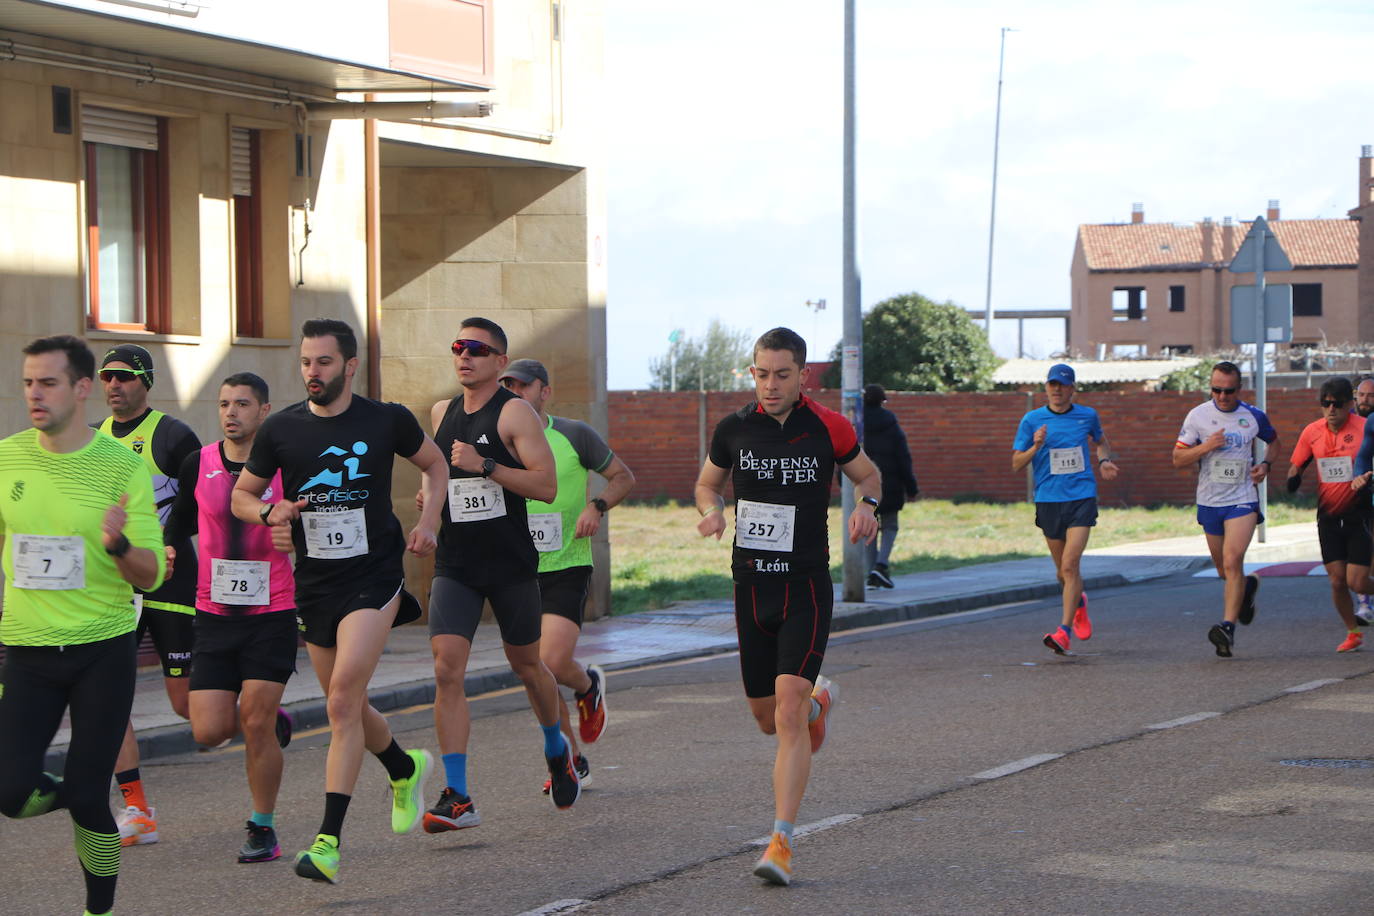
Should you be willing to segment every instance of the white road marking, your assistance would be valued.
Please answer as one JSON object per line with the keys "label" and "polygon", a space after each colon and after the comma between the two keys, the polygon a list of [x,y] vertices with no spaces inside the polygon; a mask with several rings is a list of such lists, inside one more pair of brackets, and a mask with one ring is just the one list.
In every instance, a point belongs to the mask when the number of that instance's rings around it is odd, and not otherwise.
{"label": "white road marking", "polygon": [[[829,829],[860,819],[861,815],[853,814],[840,814],[810,824],[796,827],[793,832],[793,839]],[[771,840],[771,834],[750,841],[750,845],[760,847],[767,846]]]}
{"label": "white road marking", "polygon": [[558,914],[573,912],[588,904],[587,900],[569,898],[555,901],[535,909],[519,914],[519,916],[551,916]]}
{"label": "white road marking", "polygon": [[1222,713],[1214,712],[1201,712],[1163,722],[1148,725],[1144,727],[1153,730],[1160,730],[1169,729],[1201,721],[1220,716]]}
{"label": "white road marking", "polygon": [[1314,690],[1331,685],[1341,683],[1341,679],[1328,678],[1311,681],[1285,689],[1284,693],[1294,694]]}
{"label": "white road marking", "polygon": [[1045,753],[1024,758],[972,775],[971,779],[986,780],[995,779],[1028,769],[1064,756],[1059,753]]}

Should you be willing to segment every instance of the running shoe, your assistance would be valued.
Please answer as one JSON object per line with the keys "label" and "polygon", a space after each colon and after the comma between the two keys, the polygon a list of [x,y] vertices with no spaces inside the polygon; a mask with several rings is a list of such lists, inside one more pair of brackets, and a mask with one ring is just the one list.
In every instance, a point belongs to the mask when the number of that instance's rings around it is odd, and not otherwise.
{"label": "running shoe", "polygon": [[1253,620],[1256,612],[1255,599],[1259,584],[1259,578],[1251,573],[1245,577],[1245,588],[1238,620],[1243,625],[1249,625]]}
{"label": "running shoe", "polygon": [[295,871],[298,876],[337,885],[340,866],[339,842],[338,837],[322,834],[318,834],[309,849],[297,853],[295,860]]}
{"label": "running shoe", "polygon": [[1343,642],[1338,647],[1336,651],[1339,653],[1349,652],[1357,650],[1361,647],[1363,640],[1363,635],[1356,631],[1350,631]]}
{"label": "running shoe", "polygon": [[238,855],[238,863],[254,863],[274,861],[280,857],[280,847],[273,827],[257,825],[251,821],[246,822],[247,838]]}
{"label": "running shoe", "polygon": [[[584,788],[588,786],[591,780],[591,775],[589,763],[587,759],[584,755],[578,754],[574,756],[574,765],[577,771],[580,786]],[[542,794],[547,795],[551,792],[551,778],[545,780],[542,789]]]}
{"label": "running shoe", "polygon": [[156,809],[151,807],[146,811],[134,805],[129,805],[116,819],[120,837],[121,846],[152,844],[159,842],[158,827],[156,817]]}
{"label": "running shoe", "polygon": [[294,717],[283,708],[279,707],[276,714],[275,731],[276,740],[280,747],[284,749],[289,745],[292,739],[294,727]]}
{"label": "running shoe", "polygon": [[813,754],[819,751],[826,740],[829,714],[833,705],[838,700],[839,686],[822,675],[818,675],[811,696],[820,705],[820,711],[816,718],[808,722],[811,750]]}
{"label": "running shoe", "polygon": [[753,868],[753,874],[771,883],[784,886],[790,884],[792,873],[792,851],[788,838],[782,832],[774,832],[766,851]]}
{"label": "running shoe", "polygon": [[581,789],[579,777],[572,763],[570,749],[565,745],[564,751],[555,757],[546,757],[551,783],[550,795],[553,803],[559,810],[567,810],[579,799]]}
{"label": "running shoe", "polygon": [[477,813],[470,797],[457,792],[450,787],[445,787],[436,805],[425,812],[423,819],[423,828],[426,833],[436,834],[448,831],[475,827],[481,824],[481,816]]}
{"label": "running shoe", "polygon": [[59,807],[58,794],[63,778],[50,773],[44,772],[40,776],[40,788],[33,790],[16,816],[20,819],[38,816],[51,812]]}
{"label": "running shoe", "polygon": [[1222,625],[1217,624],[1212,626],[1208,632],[1208,639],[1215,648],[1216,654],[1220,657],[1232,657],[1233,636]]}
{"label": "running shoe", "polygon": [[1374,596],[1365,595],[1356,593],[1355,596],[1357,606],[1355,610],[1354,615],[1359,626],[1368,626],[1374,624]]}
{"label": "running shoe", "polygon": [[895,584],[889,575],[885,566],[877,566],[869,575],[870,582],[876,581],[877,585],[882,588],[891,589],[895,588]]}
{"label": "running shoe", "polygon": [[1069,637],[1061,628],[1058,628],[1046,634],[1043,638],[1044,645],[1052,650],[1057,654],[1062,655],[1068,654],[1070,643]]}
{"label": "running shoe", "polygon": [[593,684],[586,693],[575,695],[579,721],[579,736],[582,742],[589,744],[596,742],[603,733],[607,724],[607,713],[605,699],[605,674],[602,668],[596,665],[588,665],[586,671]]}
{"label": "running shoe", "polygon": [[428,750],[414,749],[406,752],[414,764],[414,771],[410,777],[390,781],[393,795],[392,824],[393,833],[406,834],[414,830],[421,820],[422,810],[423,784],[432,766],[432,756]]}
{"label": "running shoe", "polygon": [[881,583],[874,572],[870,572],[866,578],[866,587],[869,589],[878,589],[882,587]]}
{"label": "running shoe", "polygon": [[1073,637],[1082,640],[1089,640],[1093,633],[1091,621],[1088,614],[1088,599],[1084,591],[1080,595],[1080,601],[1073,617],[1072,624]]}

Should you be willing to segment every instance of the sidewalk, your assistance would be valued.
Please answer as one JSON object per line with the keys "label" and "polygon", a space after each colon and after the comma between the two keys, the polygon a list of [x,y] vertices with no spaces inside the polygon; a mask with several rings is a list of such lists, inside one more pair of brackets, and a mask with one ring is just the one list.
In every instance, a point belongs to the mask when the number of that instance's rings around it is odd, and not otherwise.
{"label": "sidewalk", "polygon": [[[832,632],[1046,597],[1060,592],[1048,555],[1038,558],[982,564],[952,570],[896,576],[893,590],[869,590],[861,603],[841,602],[836,596]],[[585,625],[578,647],[579,661],[599,664],[608,671],[734,651],[736,646],[732,605],[728,600],[678,603],[669,609],[605,618]],[[1210,565],[1203,536],[1199,535],[1087,550],[1082,566],[1086,591],[1157,579]],[[370,684],[371,703],[382,712],[433,701],[432,659],[425,626],[411,625],[394,630]],[[144,759],[195,750],[189,724],[170,711],[159,669],[148,669],[139,673],[132,715]],[[465,683],[470,696],[519,684],[505,660],[496,623],[488,621],[478,626]],[[1253,543],[1246,559],[1257,562],[1318,559],[1315,525],[1309,522],[1269,528],[1266,544]],[[298,655],[298,672],[287,685],[283,702],[295,717],[298,730],[327,724],[324,699],[304,648]],[[64,727],[54,739],[49,766],[59,766],[70,734]]]}

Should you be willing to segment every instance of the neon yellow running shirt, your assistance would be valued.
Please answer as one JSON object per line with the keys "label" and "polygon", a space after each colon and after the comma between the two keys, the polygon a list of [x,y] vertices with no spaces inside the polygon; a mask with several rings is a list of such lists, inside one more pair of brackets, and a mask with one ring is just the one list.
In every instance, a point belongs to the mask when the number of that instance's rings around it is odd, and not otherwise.
{"label": "neon yellow running shirt", "polygon": [[[37,430],[30,428],[0,441],[0,529],[4,536],[3,568],[5,579],[3,614],[0,618],[0,643],[17,646],[54,646],[84,644],[124,635],[135,628],[132,587],[119,575],[113,558],[105,552],[100,533],[105,511],[128,493],[126,533],[133,547],[152,549],[158,558],[158,585],[166,572],[161,525],[156,514],[151,479],[143,459],[103,432],[95,431],[90,442],[71,453],[52,453],[39,446]],[[40,539],[79,538],[83,564],[80,576],[71,573],[62,581],[45,584],[59,586],[84,580],[84,587],[25,587],[16,583],[16,550],[57,542]],[[29,575],[36,578],[43,567],[31,565]],[[19,582],[27,581],[21,568]]]}

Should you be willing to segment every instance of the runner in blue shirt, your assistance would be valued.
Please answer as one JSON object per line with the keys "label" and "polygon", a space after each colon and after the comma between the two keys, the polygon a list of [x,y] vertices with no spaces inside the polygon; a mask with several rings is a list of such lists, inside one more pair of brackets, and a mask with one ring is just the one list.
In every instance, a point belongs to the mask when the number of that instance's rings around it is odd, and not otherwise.
{"label": "runner in blue shirt", "polygon": [[1045,386],[1048,404],[1027,413],[1020,422],[1013,447],[1012,468],[1016,473],[1032,465],[1035,483],[1036,524],[1044,534],[1063,592],[1061,626],[1044,635],[1043,643],[1057,654],[1067,654],[1072,636],[1086,641],[1093,633],[1079,564],[1097,517],[1096,478],[1089,458],[1092,442],[1097,444],[1096,464],[1105,480],[1114,479],[1118,471],[1096,410],[1073,402],[1076,378],[1073,368],[1063,363],[1050,367]]}

